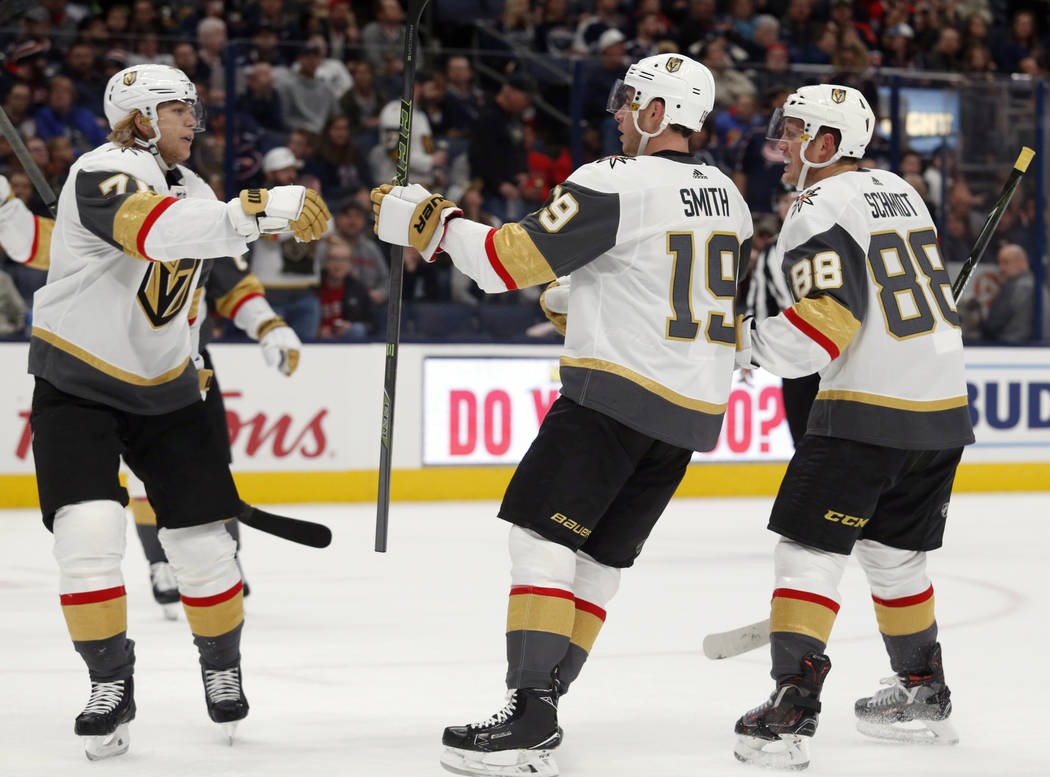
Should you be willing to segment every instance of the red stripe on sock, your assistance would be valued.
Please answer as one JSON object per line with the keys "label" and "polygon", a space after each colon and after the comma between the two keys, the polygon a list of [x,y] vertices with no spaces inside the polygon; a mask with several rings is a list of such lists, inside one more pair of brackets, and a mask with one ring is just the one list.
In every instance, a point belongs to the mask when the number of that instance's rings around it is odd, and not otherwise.
{"label": "red stripe on sock", "polygon": [[166,210],[179,201],[173,197],[167,197],[157,204],[146,217],[140,229],[136,239],[138,253],[149,260],[156,261],[147,255],[144,249],[145,241],[153,225]]}
{"label": "red stripe on sock", "polygon": [[180,596],[181,600],[185,605],[197,607],[204,607],[213,606],[232,599],[242,588],[242,581],[238,581],[232,588],[219,594],[207,597],[194,597]]}
{"label": "red stripe on sock", "polygon": [[576,598],[575,603],[575,608],[594,615],[604,622],[607,614],[604,609],[594,604],[582,599]]}
{"label": "red stripe on sock", "polygon": [[837,614],[841,606],[832,599],[814,593],[793,589],[779,588],[774,590],[773,594],[773,598],[786,598],[806,601],[820,605],[828,609]]}
{"label": "red stripe on sock", "polygon": [[786,318],[801,331],[825,350],[834,359],[838,357],[840,352],[835,343],[796,313],[791,307],[783,311]]}
{"label": "red stripe on sock", "polygon": [[924,602],[930,599],[934,594],[932,585],[925,591],[915,595],[894,599],[882,599],[873,595],[872,598],[874,602],[883,606],[896,608],[913,606]]}
{"label": "red stripe on sock", "polygon": [[80,593],[60,594],[60,601],[62,606],[91,604],[107,601],[125,596],[126,592],[124,586]]}
{"label": "red stripe on sock", "polygon": [[515,290],[518,288],[515,283],[513,278],[503,265],[499,258],[494,245],[494,236],[497,230],[493,229],[487,235],[485,241],[485,248],[490,265],[505,284],[509,290]]}
{"label": "red stripe on sock", "polygon": [[510,596],[531,594],[573,600],[576,599],[571,592],[560,589],[531,586],[516,586],[511,588]]}

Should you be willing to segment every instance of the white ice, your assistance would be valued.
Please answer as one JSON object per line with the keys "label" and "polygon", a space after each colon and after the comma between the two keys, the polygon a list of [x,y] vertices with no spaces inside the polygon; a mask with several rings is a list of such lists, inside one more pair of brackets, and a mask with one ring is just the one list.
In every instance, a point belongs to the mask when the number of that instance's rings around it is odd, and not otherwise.
{"label": "white ice", "polygon": [[[329,550],[305,549],[244,528],[244,568],[251,586],[243,644],[245,687],[252,708],[231,748],[206,716],[196,656],[185,621],[167,622],[149,594],[147,569],[129,520],[126,568],[130,635],[137,641],[137,718],[131,726],[131,751],[113,760],[90,764],[71,729],[89,691],[85,670],[71,646],[59,607],[50,539],[34,510],[0,512],[0,777],[127,775],[137,777],[416,776],[444,774],[438,763],[442,727],[484,718],[503,705],[505,603],[508,587],[505,524],[495,518],[495,503],[393,504],[388,554],[372,552],[373,505],[284,506],[282,512],[330,523],[336,538]],[[662,518],[636,566],[627,572],[584,674],[562,702],[561,721],[567,736],[556,757],[565,777],[675,777],[768,774],[734,762],[732,725],[739,714],[761,702],[771,689],[766,649],[720,662],[707,661],[698,650],[704,634],[758,620],[768,614],[773,536],[764,529],[770,499],[676,500]],[[1050,494],[963,494],[954,496],[945,547],[930,556],[945,663],[962,743],[952,748],[895,745],[866,739],[853,729],[852,700],[875,690],[888,669],[862,573],[852,563],[842,584],[843,604],[829,647],[832,662],[810,774],[863,777],[928,774],[976,777],[1050,774],[1046,717],[1049,630],[1045,600]]]}

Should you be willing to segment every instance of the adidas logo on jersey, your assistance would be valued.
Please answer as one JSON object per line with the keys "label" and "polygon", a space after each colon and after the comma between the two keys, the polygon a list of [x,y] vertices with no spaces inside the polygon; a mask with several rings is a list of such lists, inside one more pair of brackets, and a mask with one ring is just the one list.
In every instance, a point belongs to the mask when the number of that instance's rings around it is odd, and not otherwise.
{"label": "adidas logo on jersey", "polygon": [[698,179],[702,179],[706,180],[707,176],[698,169],[694,169],[692,174],[694,178]]}

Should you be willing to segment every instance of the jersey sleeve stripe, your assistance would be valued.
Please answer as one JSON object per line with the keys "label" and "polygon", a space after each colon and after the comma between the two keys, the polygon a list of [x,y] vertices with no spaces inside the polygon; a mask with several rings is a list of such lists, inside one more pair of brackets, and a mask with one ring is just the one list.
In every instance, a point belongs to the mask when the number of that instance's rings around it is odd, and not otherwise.
{"label": "jersey sleeve stripe", "polygon": [[169,207],[177,202],[175,198],[163,196],[151,191],[144,191],[128,196],[120,205],[113,217],[112,235],[114,240],[126,254],[134,258],[151,261],[144,251],[144,243],[150,229],[162,213]]}
{"label": "jersey sleeve stripe", "polygon": [[860,329],[860,323],[849,310],[832,297],[827,295],[818,297],[806,297],[785,311],[785,316],[798,328],[823,347],[834,359],[846,348]]}
{"label": "jersey sleeve stripe", "polygon": [[799,316],[794,309],[790,308],[784,311],[785,318],[812,340],[822,347],[829,355],[831,359],[837,358],[840,352],[833,342]]}
{"label": "jersey sleeve stripe", "polygon": [[144,220],[136,238],[136,245],[138,253],[145,258],[150,259],[145,251],[145,242],[150,230],[154,224],[165,211],[170,207],[175,204],[178,200],[172,197],[168,197],[163,199],[152,208]]}
{"label": "jersey sleeve stripe", "polygon": [[232,320],[245,302],[252,298],[264,296],[264,288],[256,276],[249,274],[244,277],[230,290],[216,300],[216,310],[221,316]]}
{"label": "jersey sleeve stripe", "polygon": [[504,225],[486,238],[486,249],[489,253],[490,262],[503,281],[507,282],[503,272],[509,276],[508,289],[519,289],[555,280],[557,276],[526,230],[518,223]]}
{"label": "jersey sleeve stripe", "polygon": [[500,261],[494,244],[494,240],[497,230],[493,229],[487,234],[485,241],[485,248],[489,263],[493,269],[510,291],[519,288],[514,284],[514,280]]}

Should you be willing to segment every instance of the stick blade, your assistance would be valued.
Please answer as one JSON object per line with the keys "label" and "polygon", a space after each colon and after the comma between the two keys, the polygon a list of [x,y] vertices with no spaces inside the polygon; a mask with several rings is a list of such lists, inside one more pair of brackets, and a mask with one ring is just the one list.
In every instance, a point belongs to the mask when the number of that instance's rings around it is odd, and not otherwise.
{"label": "stick blade", "polygon": [[239,517],[240,522],[252,528],[301,544],[317,548],[324,548],[330,545],[332,538],[331,530],[323,524],[288,517],[270,513],[253,506],[249,506]]}
{"label": "stick blade", "polygon": [[708,659],[717,660],[735,656],[761,647],[769,642],[770,620],[765,620],[754,623],[725,632],[710,634],[704,638],[702,646],[703,653]]}

